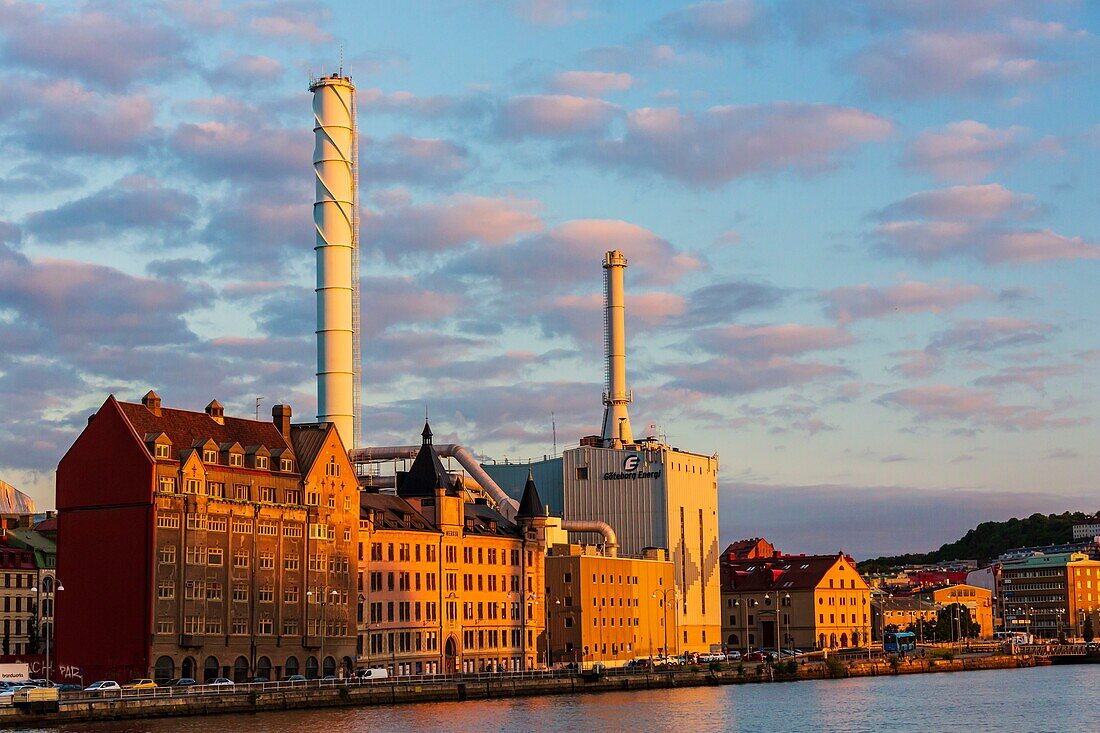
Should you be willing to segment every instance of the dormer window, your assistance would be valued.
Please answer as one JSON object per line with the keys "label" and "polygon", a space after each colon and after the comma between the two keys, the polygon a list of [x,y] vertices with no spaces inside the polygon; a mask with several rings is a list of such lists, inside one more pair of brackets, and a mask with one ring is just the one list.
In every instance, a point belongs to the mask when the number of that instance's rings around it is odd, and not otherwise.
{"label": "dormer window", "polygon": [[255,460],[255,466],[257,469],[266,470],[268,467],[268,458],[263,456],[257,456]]}
{"label": "dormer window", "polygon": [[293,472],[293,461],[290,459],[281,459],[280,464],[280,470],[283,472]]}
{"label": "dormer window", "polygon": [[214,450],[203,450],[203,462],[207,464],[217,464],[217,452]]}
{"label": "dormer window", "polygon": [[239,453],[229,453],[229,466],[234,467],[243,467],[243,454]]}
{"label": "dormer window", "polygon": [[166,444],[155,444],[155,458],[163,458],[165,459],[170,458],[171,447]]}

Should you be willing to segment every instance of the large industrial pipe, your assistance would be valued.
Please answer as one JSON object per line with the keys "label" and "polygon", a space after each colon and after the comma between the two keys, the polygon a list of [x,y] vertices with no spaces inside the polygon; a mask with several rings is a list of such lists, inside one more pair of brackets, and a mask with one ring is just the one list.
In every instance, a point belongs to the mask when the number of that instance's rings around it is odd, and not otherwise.
{"label": "large industrial pipe", "polygon": [[561,524],[562,529],[573,532],[591,532],[601,534],[604,539],[604,549],[606,554],[612,557],[617,556],[618,543],[616,534],[611,526],[606,522],[595,520],[563,520]]}
{"label": "large industrial pipe", "polygon": [[[437,455],[455,458],[478,483],[496,504],[499,512],[510,521],[514,521],[518,508],[518,502],[506,494],[484,470],[476,459],[463,446],[456,444],[434,445]],[[353,464],[383,460],[414,459],[421,446],[397,446],[395,447],[377,447],[349,450],[349,457]]]}
{"label": "large industrial pipe", "polygon": [[356,441],[354,399],[355,359],[353,315],[354,282],[353,273],[353,250],[357,242],[356,232],[354,151],[355,147],[354,108],[355,89],[349,77],[334,75],[312,80],[309,88],[313,95],[315,147],[313,162],[315,177],[314,221],[316,232],[317,381],[318,401],[318,421],[334,423],[345,446],[354,447]]}
{"label": "large industrial pipe", "polygon": [[607,361],[606,370],[606,391],[603,396],[605,407],[602,432],[602,438],[605,446],[621,443],[630,444],[633,440],[627,405],[632,401],[632,395],[626,385],[626,346],[625,323],[624,272],[628,262],[620,250],[606,252],[603,266],[605,273],[605,348]]}
{"label": "large industrial pipe", "polygon": [[[498,511],[510,521],[514,521],[518,508],[518,502],[504,492],[482,468],[480,464],[463,446],[456,444],[433,445],[438,455],[446,457],[454,457],[470,474],[472,478],[489,496],[496,504]],[[351,463],[364,463],[387,460],[414,459],[421,446],[392,446],[388,447],[370,447],[348,451]],[[600,533],[604,540],[605,550],[612,556],[616,556],[618,547],[617,536],[612,527],[606,522],[591,520],[562,520],[562,528],[567,531]],[[380,487],[389,486],[389,482],[374,484]]]}

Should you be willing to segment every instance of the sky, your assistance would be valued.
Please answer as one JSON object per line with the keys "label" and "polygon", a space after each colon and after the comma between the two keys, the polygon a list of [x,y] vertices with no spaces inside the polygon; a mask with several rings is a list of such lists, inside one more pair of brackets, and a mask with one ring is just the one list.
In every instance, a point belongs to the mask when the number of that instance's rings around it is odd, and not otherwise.
{"label": "sky", "polygon": [[462,443],[490,460],[539,458],[561,448],[598,429],[602,413],[602,253],[617,248],[627,255],[628,376],[635,433],[660,433],[681,448],[719,456],[722,541],[763,534],[787,552],[849,551],[858,556],[933,549],[981,521],[1070,509],[1095,511],[1100,430],[1095,419],[1100,345],[1099,6],[1084,0],[737,0],[691,3],[601,0],[482,0],[51,2],[0,1],[0,477],[51,507],[56,463],[107,394],[133,401],[154,387],[168,406],[199,410],[213,397],[242,417],[284,401],[304,420],[316,417],[310,77],[344,68],[358,88],[361,153],[364,437],[368,446],[416,443],[426,408],[440,441]]}

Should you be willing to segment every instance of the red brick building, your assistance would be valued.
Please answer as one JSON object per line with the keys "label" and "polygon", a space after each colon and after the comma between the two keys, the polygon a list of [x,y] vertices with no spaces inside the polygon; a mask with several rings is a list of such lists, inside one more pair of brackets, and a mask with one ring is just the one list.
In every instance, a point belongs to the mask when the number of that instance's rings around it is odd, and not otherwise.
{"label": "red brick building", "polygon": [[82,669],[85,680],[184,677],[277,678],[299,673],[315,675],[353,666],[356,642],[354,573],[357,569],[358,488],[353,468],[331,423],[290,425],[290,407],[275,405],[272,422],[227,417],[215,400],[202,412],[162,408],[159,396],[150,391],[139,404],[107,399],[60,462],[57,475],[58,574],[65,582],[65,596],[57,608],[57,664]]}

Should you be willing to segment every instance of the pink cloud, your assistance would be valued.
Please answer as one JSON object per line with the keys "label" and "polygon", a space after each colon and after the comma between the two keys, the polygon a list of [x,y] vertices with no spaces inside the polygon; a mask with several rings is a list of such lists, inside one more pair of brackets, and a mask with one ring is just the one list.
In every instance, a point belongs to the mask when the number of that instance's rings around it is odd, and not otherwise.
{"label": "pink cloud", "polygon": [[885,208],[880,216],[887,219],[900,216],[909,216],[950,221],[987,221],[1004,218],[1024,219],[1033,217],[1040,212],[1033,195],[1015,193],[998,184],[959,186],[913,194]]}
{"label": "pink cloud", "polygon": [[901,358],[905,360],[889,368],[891,371],[912,379],[921,379],[926,378],[940,369],[944,361],[940,354],[924,350],[906,350],[889,354],[895,358]]}
{"label": "pink cloud", "polygon": [[545,226],[536,212],[540,205],[538,201],[512,198],[495,198],[458,194],[427,203],[391,207],[381,211],[363,211],[362,237],[369,246],[377,246],[392,260],[417,252],[453,249],[472,242],[481,242],[494,248],[512,241],[525,234],[542,231]]}
{"label": "pink cloud", "polygon": [[734,325],[706,330],[697,336],[692,337],[692,342],[705,344],[704,349],[713,353],[726,354],[746,359],[751,358],[757,359],[775,356],[789,356],[812,351],[837,349],[853,344],[856,339],[848,332],[835,327],[788,323],[771,325]]}
{"label": "pink cloud", "polygon": [[1060,416],[1070,405],[1056,406],[1052,408],[1038,408],[1021,405],[1008,405],[1000,403],[992,392],[968,389],[939,384],[912,388],[889,393],[878,399],[880,403],[903,407],[913,411],[921,422],[941,420],[962,422],[978,425],[989,425],[1009,431],[1022,430],[1031,431],[1043,429],[1071,427],[1089,423],[1089,418]]}
{"label": "pink cloud", "polygon": [[214,87],[252,87],[275,82],[283,76],[285,70],[281,62],[268,56],[238,53],[223,54],[220,63],[206,74],[207,81]]}
{"label": "pink cloud", "polygon": [[179,125],[169,138],[169,146],[180,158],[183,164],[199,173],[217,178],[254,178],[265,179],[301,176],[302,170],[309,171],[311,163],[312,133],[303,127],[289,128],[270,128],[251,125],[207,121],[199,123],[184,123]]}
{"label": "pink cloud", "polygon": [[625,168],[647,170],[696,186],[717,186],[746,175],[784,171],[815,172],[835,167],[839,155],[855,150],[861,144],[884,139],[892,132],[892,124],[884,118],[855,108],[818,104],[776,102],[762,105],[713,107],[700,115],[685,113],[673,108],[641,108],[628,114],[623,138],[603,140],[575,149],[573,153],[597,162]]}
{"label": "pink cloud", "polygon": [[764,9],[754,0],[709,0],[704,2],[699,2],[665,16],[660,22],[661,27],[688,41],[712,43],[747,42],[760,41],[768,28],[764,21]]}
{"label": "pink cloud", "polygon": [[634,77],[628,73],[618,72],[588,71],[568,71],[555,74],[550,81],[550,87],[554,90],[563,94],[593,97],[613,92],[618,92],[630,89],[634,83]]}
{"label": "pink cloud", "polygon": [[537,25],[548,26],[561,26],[571,24],[584,19],[589,15],[586,7],[588,3],[583,0],[509,0],[514,12],[529,22]]}
{"label": "pink cloud", "polygon": [[54,81],[11,76],[5,81],[0,81],[0,120],[6,117],[17,122],[15,135],[26,148],[42,152],[116,157],[139,152],[147,146],[155,135],[155,105],[146,94],[109,94],[92,91],[75,81],[65,80]]}
{"label": "pink cloud", "polygon": [[954,284],[946,282],[928,283],[917,281],[906,281],[893,286],[877,287],[867,284],[842,287],[821,292],[820,297],[826,304],[826,313],[843,325],[860,319],[885,317],[898,313],[943,312],[980,299],[987,299],[992,296],[986,289],[975,285]]}
{"label": "pink cloud", "polygon": [[397,133],[383,140],[361,139],[360,158],[362,162],[361,181],[368,185],[397,182],[430,186],[441,186],[453,183],[469,173],[473,166],[472,156],[466,147],[452,141],[433,138],[419,138]]}
{"label": "pink cloud", "polygon": [[1015,366],[1002,369],[996,373],[978,378],[973,384],[980,387],[999,388],[1018,385],[1029,387],[1041,393],[1045,391],[1046,383],[1053,379],[1075,375],[1081,372],[1081,367],[1077,364],[1068,363],[1064,364]]}
{"label": "pink cloud", "polygon": [[904,161],[906,165],[923,171],[945,181],[977,182],[997,171],[1035,154],[1061,152],[1061,147],[1056,139],[1049,137],[1037,142],[1032,140],[1030,130],[1024,127],[992,128],[983,123],[971,120],[951,123],[938,130],[926,130],[907,145]]}
{"label": "pink cloud", "polygon": [[86,82],[118,90],[126,88],[136,80],[156,75],[164,76],[185,67],[184,55],[188,45],[182,35],[174,28],[148,20],[152,14],[133,15],[123,4],[107,12],[90,4],[71,14],[55,15],[40,11],[42,7],[14,0],[5,4],[0,17],[0,28],[6,36],[2,54],[6,60],[34,70],[74,76]]}
{"label": "pink cloud", "polygon": [[722,397],[781,389],[823,381],[840,379],[851,376],[851,372],[844,367],[820,363],[798,361],[781,357],[773,357],[762,360],[743,360],[735,358],[720,357],[704,361],[669,365],[664,370],[673,376],[667,387]]}
{"label": "pink cloud", "polygon": [[553,137],[597,134],[604,130],[613,119],[621,113],[619,107],[598,99],[559,94],[519,97],[514,97],[503,103],[498,124],[503,135],[516,138],[532,136],[541,137]]}
{"label": "pink cloud", "polygon": [[957,30],[909,30],[890,37],[858,53],[850,64],[872,92],[899,97],[916,97],[963,94],[985,94],[1041,82],[1063,72],[1062,63],[1044,57],[1033,38],[1018,34],[998,32],[973,32]]}
{"label": "pink cloud", "polygon": [[[536,299],[522,307],[524,314],[534,317],[540,324],[544,333],[553,336],[568,335],[581,344],[594,345],[602,343],[603,334],[602,317],[604,298],[600,293],[558,295],[548,299]],[[686,299],[679,294],[668,292],[644,292],[626,294],[627,334],[628,340],[667,325],[686,310]]]}
{"label": "pink cloud", "polygon": [[1022,264],[1060,260],[1100,258],[1100,246],[1079,237],[1069,237],[1048,230],[1014,228],[1018,220],[1031,218],[1043,212],[1032,196],[1014,193],[996,183],[976,186],[958,186],[915,194],[885,208],[878,216],[886,220],[875,229],[879,249],[884,252],[928,262],[953,256],[970,256],[988,264]]}
{"label": "pink cloud", "polygon": [[485,100],[474,96],[462,97],[443,95],[420,96],[408,91],[384,92],[377,88],[367,88],[358,90],[357,99],[360,113],[381,113],[405,115],[425,119],[436,119],[451,117],[470,119],[483,116],[488,112],[489,106]]}

